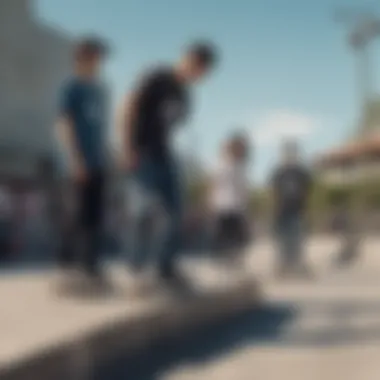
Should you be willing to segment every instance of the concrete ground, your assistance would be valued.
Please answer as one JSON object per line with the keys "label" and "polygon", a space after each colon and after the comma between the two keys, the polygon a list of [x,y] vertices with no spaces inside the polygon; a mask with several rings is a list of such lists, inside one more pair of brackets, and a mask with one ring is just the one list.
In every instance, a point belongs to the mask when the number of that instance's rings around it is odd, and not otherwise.
{"label": "concrete ground", "polygon": [[[267,298],[262,310],[255,310],[234,320],[200,333],[196,336],[175,344],[168,355],[156,360],[155,367],[150,370],[140,371],[135,380],[250,380],[255,379],[280,380],[380,380],[380,239],[367,239],[362,242],[362,257],[352,268],[336,268],[334,264],[339,247],[339,241],[322,237],[308,241],[308,259],[315,269],[316,279],[311,282],[278,282],[273,277],[273,248],[269,242],[263,242],[251,250],[249,261],[250,270],[261,279]],[[122,379],[124,375],[120,372],[111,379]]]}
{"label": "concrete ground", "polygon": [[[150,296],[142,298],[133,298],[129,292],[130,284],[127,272],[122,265],[113,264],[109,269],[110,275],[115,285],[116,293],[104,298],[70,298],[58,296],[54,290],[55,273],[48,269],[41,271],[3,272],[0,277],[0,379],[4,370],[7,374],[10,368],[18,368],[21,363],[32,363],[57,351],[54,357],[65,357],[65,364],[72,359],[66,359],[66,347],[79,344],[80,357],[88,355],[104,356],[111,353],[111,348],[121,344],[128,347],[128,342],[148,340],[152,337],[160,334],[160,329],[171,331],[186,323],[187,315],[191,318],[208,318],[213,311],[212,306],[215,301],[215,315],[222,314],[239,305],[234,298],[242,296],[243,285],[238,283],[235,278],[221,275],[212,263],[195,260],[185,266],[184,271],[198,296],[186,299],[174,295],[170,292],[157,288]],[[238,301],[243,308],[247,308],[244,303],[250,304],[254,297],[250,291],[244,302]],[[77,357],[75,353],[71,355],[73,349],[68,349],[69,355]],[[38,380],[50,379],[41,375]],[[35,379],[30,375],[27,380]],[[104,340],[107,343],[98,343]],[[68,365],[58,364],[63,367]]]}
{"label": "concrete ground", "polygon": [[[380,374],[380,239],[371,238],[362,241],[362,256],[355,266],[346,268],[336,268],[334,263],[339,249],[339,241],[328,237],[318,237],[307,241],[307,257],[315,272],[315,281],[278,282],[273,276],[274,250],[270,241],[263,241],[250,248],[245,267],[251,276],[260,280],[265,294],[264,305],[223,323],[214,323],[205,329],[174,342],[166,342],[153,348],[147,356],[133,362],[136,375],[132,380],[230,380],[236,378],[240,380],[264,379],[301,380],[339,379],[352,380],[379,380]],[[48,278],[23,275],[18,278],[14,276],[3,276],[0,281],[0,303],[5,306],[0,314],[0,361],[11,361],[23,351],[35,349],[35,344],[45,344],[48,337],[50,342],[65,338],[121,315],[140,316],[167,301],[165,297],[143,302],[132,302],[128,297],[94,303],[79,303],[55,299],[49,291]],[[194,260],[188,259],[184,266],[200,288],[214,289],[231,285],[231,279],[216,268],[208,258],[198,258]],[[99,373],[99,379],[115,380],[131,378],[130,369],[123,358],[118,369],[113,371],[111,366],[104,374]]]}

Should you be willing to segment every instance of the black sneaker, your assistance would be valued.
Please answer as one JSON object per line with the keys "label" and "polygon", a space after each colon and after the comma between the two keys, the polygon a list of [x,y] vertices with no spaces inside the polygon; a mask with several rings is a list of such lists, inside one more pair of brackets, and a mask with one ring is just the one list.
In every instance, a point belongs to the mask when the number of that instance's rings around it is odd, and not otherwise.
{"label": "black sneaker", "polygon": [[188,296],[193,294],[193,292],[188,281],[179,273],[175,271],[162,271],[159,275],[159,279],[162,284],[171,292],[173,292],[177,295],[182,296]]}
{"label": "black sneaker", "polygon": [[90,287],[91,287],[101,295],[106,295],[111,293],[115,290],[108,276],[105,275],[105,273],[99,271],[94,273],[88,274],[89,283]]}
{"label": "black sneaker", "polygon": [[348,267],[355,264],[356,263],[359,256],[358,251],[359,253],[358,247],[355,245],[347,245],[342,250],[339,255],[336,261],[336,266],[339,267]]}

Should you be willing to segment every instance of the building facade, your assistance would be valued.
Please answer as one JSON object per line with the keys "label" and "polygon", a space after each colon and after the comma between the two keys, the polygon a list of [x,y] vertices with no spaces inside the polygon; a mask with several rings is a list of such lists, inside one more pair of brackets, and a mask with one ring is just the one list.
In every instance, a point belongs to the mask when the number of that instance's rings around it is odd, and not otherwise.
{"label": "building facade", "polygon": [[67,76],[70,65],[70,54],[71,40],[61,32],[39,21],[35,13],[35,4],[33,0],[0,0],[0,7],[0,152],[0,177],[7,178],[27,179],[36,177],[52,158],[56,150],[55,146],[53,125],[57,101],[57,90],[62,80]]}
{"label": "building facade", "polygon": [[334,185],[351,185],[366,181],[370,181],[376,179],[380,179],[380,132],[376,131],[365,136],[355,141],[348,143],[326,153],[320,158],[317,165],[322,181],[327,184]]}
{"label": "building facade", "polygon": [[362,119],[357,128],[358,132],[353,139],[333,149],[326,152],[318,158],[316,165],[321,178],[326,184],[337,185],[350,185],[359,183],[365,181],[370,181],[380,179],[380,99],[374,99],[370,103],[365,112]]}

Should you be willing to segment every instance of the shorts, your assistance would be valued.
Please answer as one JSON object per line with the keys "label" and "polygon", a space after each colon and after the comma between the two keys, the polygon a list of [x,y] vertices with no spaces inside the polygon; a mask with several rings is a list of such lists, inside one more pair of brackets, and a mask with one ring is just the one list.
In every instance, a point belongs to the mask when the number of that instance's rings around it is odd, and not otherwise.
{"label": "shorts", "polygon": [[215,220],[214,229],[214,248],[218,251],[242,249],[246,247],[250,239],[249,229],[247,221],[244,215],[239,213],[231,213],[222,213],[216,216]]}

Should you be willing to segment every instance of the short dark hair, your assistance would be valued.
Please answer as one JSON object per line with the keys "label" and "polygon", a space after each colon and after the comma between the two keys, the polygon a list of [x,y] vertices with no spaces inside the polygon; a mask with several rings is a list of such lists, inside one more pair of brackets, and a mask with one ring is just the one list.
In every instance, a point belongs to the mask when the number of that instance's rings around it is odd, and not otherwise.
{"label": "short dark hair", "polygon": [[238,146],[242,148],[245,152],[243,153],[246,159],[248,155],[248,151],[252,148],[250,142],[249,137],[243,130],[239,130],[234,132],[233,132],[229,137],[227,141],[227,145],[230,149],[231,148]]}
{"label": "short dark hair", "polygon": [[205,67],[210,67],[214,66],[217,62],[217,51],[214,45],[209,42],[195,42],[188,47],[187,53],[195,58],[199,64]]}
{"label": "short dark hair", "polygon": [[97,37],[87,37],[83,38],[76,44],[74,54],[76,59],[79,60],[85,59],[96,56],[103,57],[107,55],[109,51],[107,44],[101,39]]}

